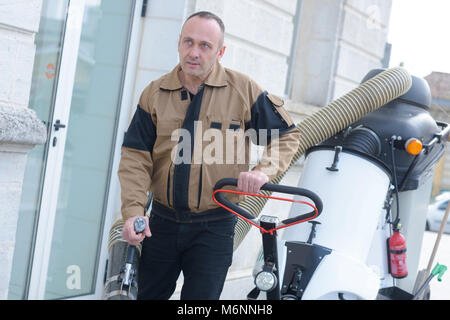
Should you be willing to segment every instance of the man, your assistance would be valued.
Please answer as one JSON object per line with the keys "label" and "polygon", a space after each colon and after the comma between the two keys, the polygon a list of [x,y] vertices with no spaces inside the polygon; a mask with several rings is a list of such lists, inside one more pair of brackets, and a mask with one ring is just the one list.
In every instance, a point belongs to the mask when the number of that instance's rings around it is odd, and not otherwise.
{"label": "man", "polygon": [[[122,189],[122,214],[124,219],[123,238],[132,245],[143,244],[139,270],[138,299],[169,299],[175,289],[178,276],[182,270],[185,277],[180,299],[219,299],[228,269],[232,261],[235,216],[215,204],[212,199],[213,187],[218,180],[225,177],[238,178],[238,189],[245,192],[256,193],[267,182],[285,171],[298,147],[299,132],[282,106],[282,100],[262,90],[253,80],[242,74],[222,67],[219,62],[225,52],[223,23],[220,18],[210,12],[199,12],[190,16],[183,25],[178,45],[180,63],[171,72],[152,82],[144,89],[135,113],[123,142],[121,160],[118,173]],[[266,138],[268,142],[262,161],[249,172],[249,140],[245,140],[243,148],[226,149],[228,142],[220,141],[229,132],[247,132],[251,130],[265,133],[253,139],[260,145]],[[152,192],[154,197],[151,214],[145,230],[142,234],[136,234],[132,226],[136,217],[144,215],[144,207],[147,201],[147,192]],[[215,151],[208,156],[201,138],[208,134],[217,138]],[[242,196],[232,195],[226,198],[236,203],[242,200]],[[220,161],[205,161],[214,153],[214,157],[222,155]],[[243,162],[236,161],[243,151],[247,153]],[[277,148],[278,153],[270,152]]]}

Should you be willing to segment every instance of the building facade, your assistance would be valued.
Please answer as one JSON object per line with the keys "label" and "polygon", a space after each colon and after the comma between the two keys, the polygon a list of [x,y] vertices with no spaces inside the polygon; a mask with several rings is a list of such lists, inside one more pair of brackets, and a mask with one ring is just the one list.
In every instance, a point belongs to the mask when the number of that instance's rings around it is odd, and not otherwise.
{"label": "building facade", "polygon": [[[450,74],[441,72],[433,72],[423,78],[429,83],[432,98],[431,108],[430,112],[434,119],[446,123],[450,123]],[[449,142],[447,142],[446,152],[438,164],[435,173],[433,195],[437,195],[443,190],[450,190],[450,153]]]}
{"label": "building facade", "polygon": [[[201,10],[211,11],[222,17],[226,26],[225,43],[227,47],[222,65],[248,74],[270,92],[284,98],[288,110],[297,122],[357,86],[369,69],[387,66],[386,42],[392,0],[173,0],[170,5],[161,0],[32,0],[28,1],[0,0],[0,75],[2,79],[0,89],[0,225],[0,299],[101,299],[108,256],[108,240],[110,227],[120,216],[120,187],[117,175],[122,140],[142,90],[149,82],[170,71],[178,63],[177,44],[183,20],[193,12]],[[261,242],[258,230],[251,230],[235,253],[221,299],[244,299],[253,286],[252,271]],[[300,164],[291,168],[282,183],[296,186],[302,169]],[[263,211],[283,217],[289,213],[289,206],[268,203]],[[173,297],[178,298],[179,287]]]}

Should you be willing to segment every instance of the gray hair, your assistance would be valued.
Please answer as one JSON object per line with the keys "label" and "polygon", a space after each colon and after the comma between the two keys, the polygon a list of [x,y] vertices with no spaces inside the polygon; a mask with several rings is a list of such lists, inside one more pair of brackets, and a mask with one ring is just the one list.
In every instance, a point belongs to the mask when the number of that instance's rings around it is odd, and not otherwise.
{"label": "gray hair", "polygon": [[223,44],[224,35],[225,31],[225,26],[221,18],[215,14],[211,12],[207,11],[200,11],[192,14],[186,19],[183,25],[183,27],[185,23],[192,18],[197,16],[201,18],[215,20],[218,24],[220,28],[222,33],[222,37],[221,44]]}

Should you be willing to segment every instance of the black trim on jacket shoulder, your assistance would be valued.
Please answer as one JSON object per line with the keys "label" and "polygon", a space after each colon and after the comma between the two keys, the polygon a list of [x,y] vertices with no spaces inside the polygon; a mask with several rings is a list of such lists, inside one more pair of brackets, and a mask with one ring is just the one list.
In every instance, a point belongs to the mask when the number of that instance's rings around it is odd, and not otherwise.
{"label": "black trim on jacket shoulder", "polygon": [[245,124],[245,130],[252,129],[256,130],[257,134],[256,136],[251,135],[252,138],[256,138],[256,141],[252,139],[252,142],[258,145],[264,145],[264,141],[260,141],[260,130],[262,129],[266,130],[267,134],[267,144],[270,143],[271,137],[271,129],[279,129],[279,136],[281,136],[289,131],[295,127],[295,125],[288,126],[287,122],[277,110],[275,106],[268,96],[268,92],[265,91],[259,95],[256,101],[251,108],[251,120]]}
{"label": "black trim on jacket shoulder", "polygon": [[138,105],[128,129],[125,135],[124,140],[122,146],[152,153],[153,149],[156,139],[156,128],[153,122],[150,114],[144,110]]}

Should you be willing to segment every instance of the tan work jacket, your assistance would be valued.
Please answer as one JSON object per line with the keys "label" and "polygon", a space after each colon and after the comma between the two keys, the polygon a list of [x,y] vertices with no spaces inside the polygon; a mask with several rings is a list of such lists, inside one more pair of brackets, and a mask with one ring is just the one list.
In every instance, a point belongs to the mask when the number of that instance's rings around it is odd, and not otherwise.
{"label": "tan work jacket", "polygon": [[[250,78],[238,72],[225,68],[217,62],[212,71],[196,95],[192,96],[181,84],[177,74],[180,66],[176,66],[171,72],[152,82],[143,90],[137,108],[124,139],[120,164],[118,173],[121,185],[122,213],[124,219],[145,213],[143,209],[147,202],[147,192],[152,192],[154,201],[173,210],[189,210],[193,215],[218,207],[212,199],[213,187],[220,178],[238,178],[240,172],[249,170],[250,160],[250,140],[263,145],[266,137],[268,143],[261,161],[252,169],[258,169],[266,173],[271,180],[286,170],[299,145],[300,134],[286,110],[282,107],[283,101],[279,98],[266,92]],[[226,195],[228,199],[236,203],[242,200],[242,195]],[[277,139],[274,129],[279,129],[279,139]],[[193,138],[188,137],[190,132]]]}

